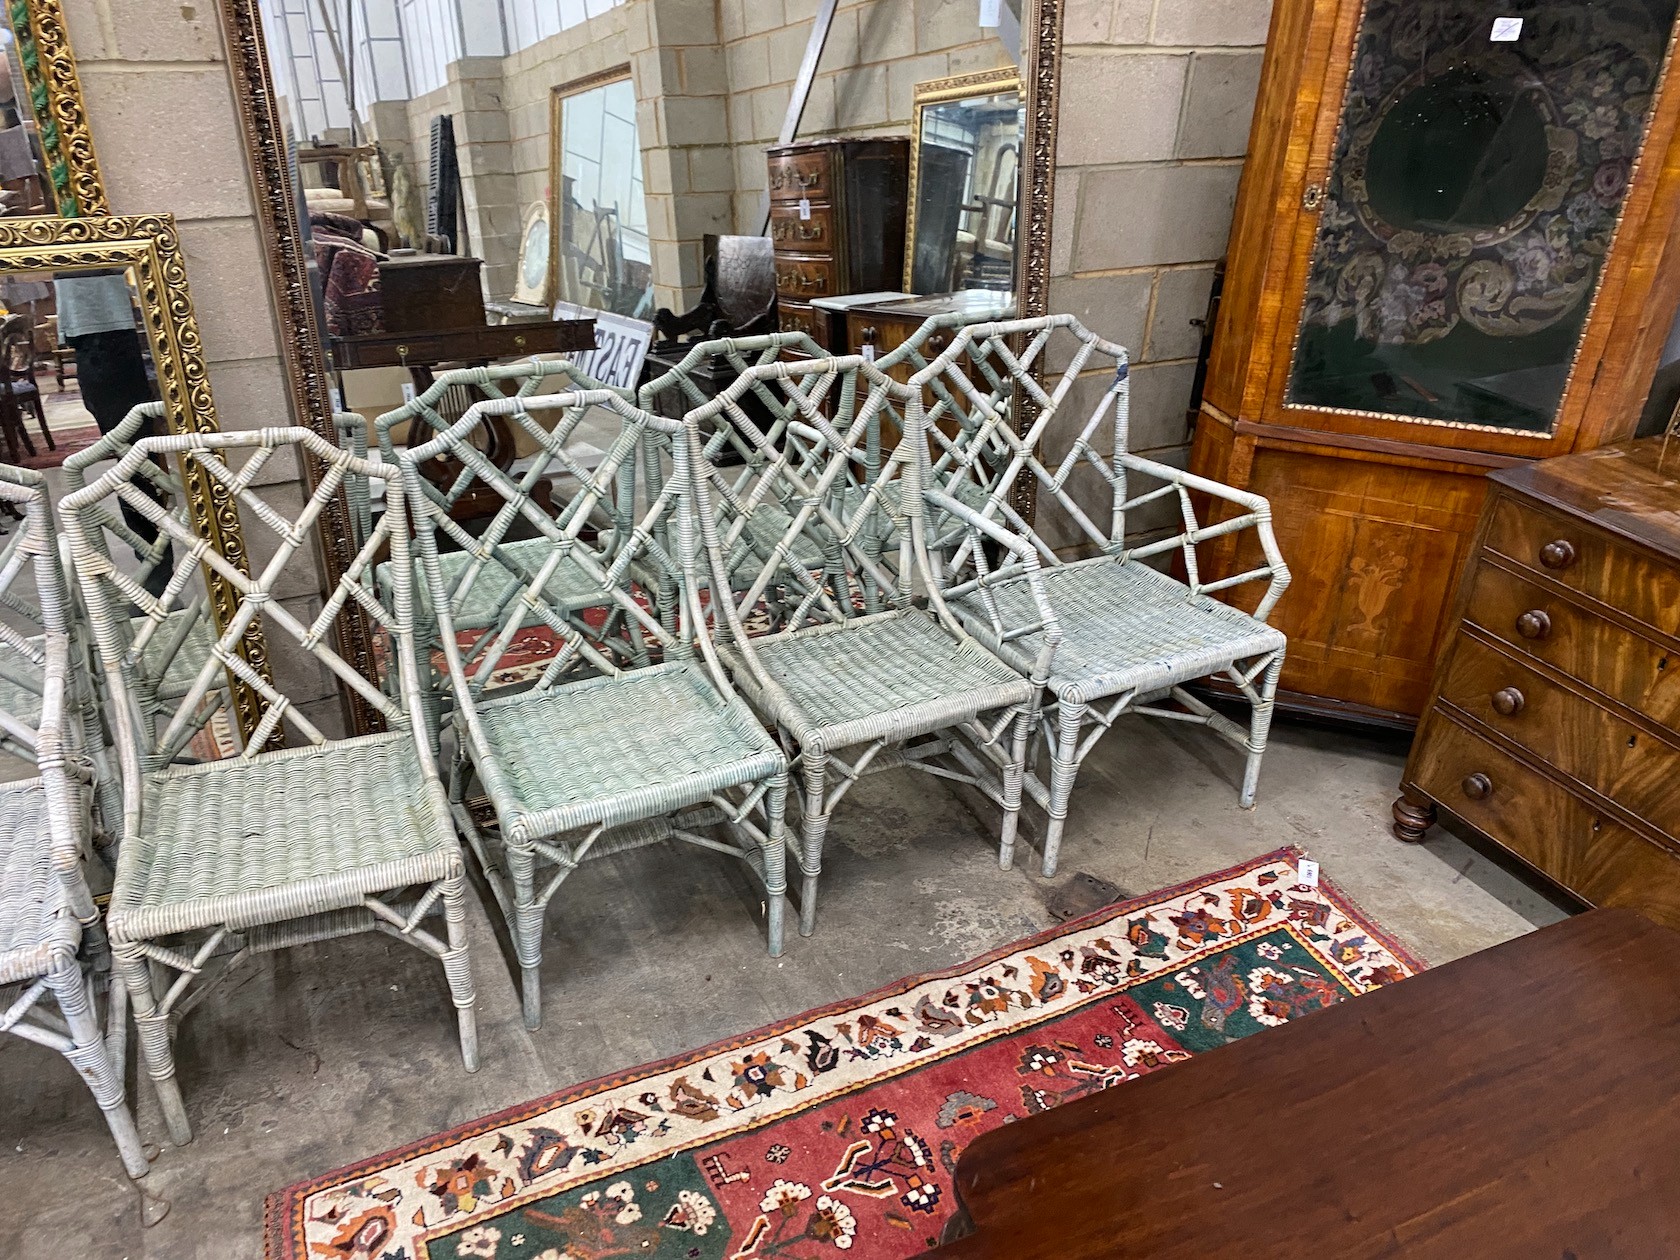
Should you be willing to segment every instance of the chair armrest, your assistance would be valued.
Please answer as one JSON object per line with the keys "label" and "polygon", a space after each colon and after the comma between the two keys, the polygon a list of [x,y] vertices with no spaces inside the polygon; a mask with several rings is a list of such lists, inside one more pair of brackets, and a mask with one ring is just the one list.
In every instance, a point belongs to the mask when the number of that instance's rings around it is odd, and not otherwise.
{"label": "chair armrest", "polygon": [[[1170,493],[1177,495],[1185,530],[1171,538],[1124,551],[1127,558],[1143,558],[1178,548],[1183,552],[1190,589],[1194,595],[1210,594],[1254,581],[1268,580],[1268,588],[1252,616],[1264,622],[1292,580],[1275,538],[1269,501],[1263,496],[1235,488],[1171,466],[1123,452],[1116,457],[1122,475],[1116,486],[1116,519],[1114,537],[1118,544],[1124,537],[1124,512]],[[1254,529],[1266,563],[1239,574],[1211,582],[1201,582],[1196,552],[1196,544],[1249,529]],[[1244,511],[1212,525],[1201,525],[1188,495],[1193,492],[1234,504]],[[1128,470],[1165,483],[1161,488],[1133,498],[1126,498],[1124,474]]]}

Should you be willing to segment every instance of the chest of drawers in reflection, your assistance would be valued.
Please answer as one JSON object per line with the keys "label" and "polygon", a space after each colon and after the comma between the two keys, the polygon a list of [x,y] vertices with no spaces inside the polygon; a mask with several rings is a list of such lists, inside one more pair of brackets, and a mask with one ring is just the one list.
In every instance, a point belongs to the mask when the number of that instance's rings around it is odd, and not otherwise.
{"label": "chest of drawers in reflection", "polygon": [[1497,471],[1460,587],[1454,633],[1438,662],[1431,697],[1411,753],[1394,813],[1396,835],[1417,841],[1441,810],[1447,811],[1589,904],[1626,906],[1680,928],[1680,443],[1654,438]]}

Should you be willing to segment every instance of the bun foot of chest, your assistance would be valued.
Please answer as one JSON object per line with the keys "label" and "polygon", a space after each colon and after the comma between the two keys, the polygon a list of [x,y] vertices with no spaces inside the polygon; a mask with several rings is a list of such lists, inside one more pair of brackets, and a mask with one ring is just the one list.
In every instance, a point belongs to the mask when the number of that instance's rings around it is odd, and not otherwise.
{"label": "bun foot of chest", "polygon": [[1403,792],[1395,801],[1392,808],[1393,834],[1400,840],[1407,843],[1419,843],[1424,840],[1427,832],[1437,821],[1436,806],[1425,800],[1419,800]]}

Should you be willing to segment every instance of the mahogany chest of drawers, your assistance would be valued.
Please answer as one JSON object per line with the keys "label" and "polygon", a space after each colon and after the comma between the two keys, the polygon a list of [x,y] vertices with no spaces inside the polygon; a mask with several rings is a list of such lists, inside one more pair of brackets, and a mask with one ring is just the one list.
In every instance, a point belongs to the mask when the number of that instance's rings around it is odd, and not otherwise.
{"label": "mahogany chest of drawers", "polygon": [[894,290],[902,284],[908,187],[908,138],[892,137],[863,139],[826,139],[769,148],[770,233],[774,247],[780,329],[807,332],[822,346],[831,344],[827,316],[810,305],[814,298]]}
{"label": "mahogany chest of drawers", "polygon": [[1664,455],[1660,437],[1510,468],[1491,475],[1489,496],[1459,592],[1454,633],[1437,664],[1430,702],[1411,752],[1393,818],[1400,839],[1417,841],[1444,809],[1589,904],[1629,907],[1680,928],[1680,440]]}

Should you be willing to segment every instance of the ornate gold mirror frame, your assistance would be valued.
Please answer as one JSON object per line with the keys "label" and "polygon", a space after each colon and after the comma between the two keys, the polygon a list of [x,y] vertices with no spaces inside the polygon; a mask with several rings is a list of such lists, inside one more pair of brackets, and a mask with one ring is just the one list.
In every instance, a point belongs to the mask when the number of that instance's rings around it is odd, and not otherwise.
{"label": "ornate gold mirror frame", "polygon": [[[170,215],[0,219],[0,272],[54,273],[117,268],[129,272],[137,289],[161,399],[170,432],[214,432],[219,429],[175,224]],[[185,460],[181,472],[194,529],[241,572],[250,572],[237,506],[223,487],[213,487],[193,460]],[[218,631],[225,629],[237,612],[240,597],[226,579],[205,568],[211,608]],[[242,736],[255,731],[264,707],[259,694],[230,674],[235,713]],[[271,679],[266,645],[259,624],[253,623],[240,641],[239,652],[258,675]]]}
{"label": "ornate gold mirror frame", "polygon": [[51,199],[60,216],[68,218],[109,214],[109,208],[86,117],[79,80],[58,0],[6,0],[9,20],[17,42],[25,89],[38,130]]}

